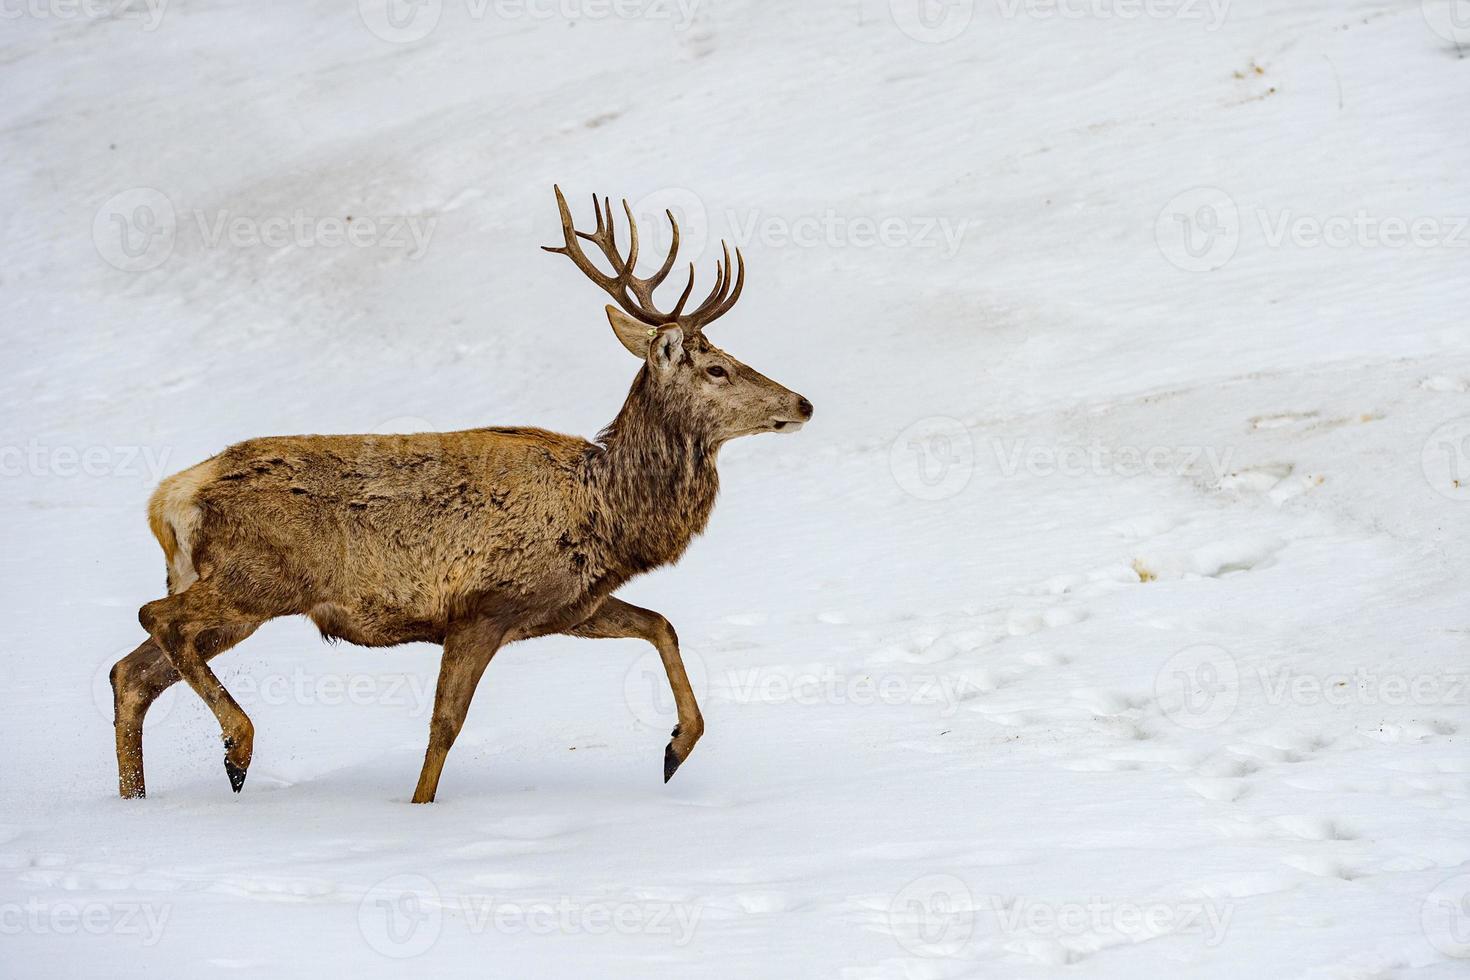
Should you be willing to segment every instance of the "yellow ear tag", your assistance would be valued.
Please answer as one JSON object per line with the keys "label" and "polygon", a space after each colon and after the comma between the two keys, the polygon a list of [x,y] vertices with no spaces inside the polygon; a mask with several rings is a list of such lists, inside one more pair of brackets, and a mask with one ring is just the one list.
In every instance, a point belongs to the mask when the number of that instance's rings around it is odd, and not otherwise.
{"label": "yellow ear tag", "polygon": [[656,328],[649,328],[646,335],[650,338],[656,337],[658,332]]}

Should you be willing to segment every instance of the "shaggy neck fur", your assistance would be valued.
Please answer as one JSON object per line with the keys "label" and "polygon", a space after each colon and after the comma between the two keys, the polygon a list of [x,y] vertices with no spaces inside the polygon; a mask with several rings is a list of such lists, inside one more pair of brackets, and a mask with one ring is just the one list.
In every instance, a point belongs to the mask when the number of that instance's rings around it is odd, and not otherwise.
{"label": "shaggy neck fur", "polygon": [[600,447],[587,455],[585,479],[595,496],[591,530],[601,540],[610,560],[631,575],[677,561],[692,538],[705,529],[718,491],[715,457],[719,445],[677,398],[677,393],[659,385],[645,365],[638,375],[618,416],[599,436]]}

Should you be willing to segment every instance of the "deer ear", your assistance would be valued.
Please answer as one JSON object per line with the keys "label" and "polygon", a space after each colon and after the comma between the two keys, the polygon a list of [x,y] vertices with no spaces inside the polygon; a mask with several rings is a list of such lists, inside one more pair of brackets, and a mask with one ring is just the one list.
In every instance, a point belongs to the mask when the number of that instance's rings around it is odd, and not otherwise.
{"label": "deer ear", "polygon": [[607,305],[605,309],[611,326],[617,338],[630,353],[642,360],[648,356],[649,343],[657,334],[657,329],[630,316],[612,305]]}
{"label": "deer ear", "polygon": [[667,376],[683,357],[683,330],[677,326],[667,326],[657,331],[647,355],[648,362],[660,375]]}

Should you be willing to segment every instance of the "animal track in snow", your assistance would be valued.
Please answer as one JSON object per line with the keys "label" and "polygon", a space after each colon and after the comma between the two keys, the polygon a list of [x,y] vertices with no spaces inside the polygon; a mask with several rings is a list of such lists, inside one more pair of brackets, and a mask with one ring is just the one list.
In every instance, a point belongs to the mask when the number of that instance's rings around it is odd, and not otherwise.
{"label": "animal track in snow", "polygon": [[1298,434],[1323,429],[1337,428],[1343,426],[1369,423],[1381,420],[1384,416],[1374,411],[1366,411],[1351,415],[1325,417],[1317,410],[1302,412],[1286,412],[1252,417],[1249,421],[1251,431],[1255,432],[1284,429],[1289,429]]}
{"label": "animal track in snow", "polygon": [[1221,477],[1217,485],[1219,490],[1241,496],[1248,495],[1263,495],[1277,505],[1316,488],[1325,482],[1324,475],[1313,473],[1296,474],[1292,463],[1269,463],[1240,469]]}
{"label": "animal track in snow", "polygon": [[1336,878],[1346,881],[1352,881],[1364,876],[1362,872],[1333,857],[1316,855],[1293,855],[1282,858],[1283,863],[1313,875]]}
{"label": "animal track in snow", "polygon": [[1206,758],[1197,767],[1197,771],[1201,776],[1209,778],[1226,778],[1239,779],[1253,774],[1261,770],[1261,763],[1251,758],[1237,755],[1229,750]]}
{"label": "animal track in snow", "polygon": [[1216,828],[1223,836],[1234,839],[1253,840],[1289,839],[1307,841],[1354,841],[1359,836],[1333,819],[1303,815],[1288,815],[1270,818],[1260,818],[1238,815],[1227,820],[1217,821]]}
{"label": "animal track in snow", "polygon": [[1424,719],[1395,723],[1384,722],[1374,729],[1360,730],[1361,735],[1378,742],[1387,743],[1420,742],[1438,737],[1457,735],[1457,727],[1452,723],[1437,719]]}
{"label": "animal track in snow", "polygon": [[1219,802],[1234,802],[1246,796],[1250,791],[1249,786],[1243,780],[1236,778],[1222,778],[1196,777],[1185,780],[1185,786],[1204,799]]}
{"label": "animal track in snow", "polygon": [[1144,572],[1150,573],[1153,579],[1166,580],[1204,578],[1219,578],[1230,574],[1248,571],[1269,565],[1275,554],[1284,548],[1284,542],[1272,537],[1248,537],[1212,543],[1187,551],[1146,550],[1135,556],[1134,569],[1140,579],[1144,579]]}
{"label": "animal track in snow", "polygon": [[1291,427],[1304,428],[1299,423],[1307,423],[1312,424],[1320,417],[1320,413],[1314,410],[1305,412],[1286,412],[1252,417],[1249,421],[1250,427],[1253,431],[1277,429]]}

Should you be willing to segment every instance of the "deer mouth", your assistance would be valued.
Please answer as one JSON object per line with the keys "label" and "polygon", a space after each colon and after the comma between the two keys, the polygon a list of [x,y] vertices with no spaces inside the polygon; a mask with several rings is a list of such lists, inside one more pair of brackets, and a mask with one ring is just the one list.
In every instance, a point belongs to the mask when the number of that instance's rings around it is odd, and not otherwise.
{"label": "deer mouth", "polygon": [[804,421],[794,420],[787,420],[777,419],[772,422],[770,426],[770,431],[789,433],[800,430],[804,426]]}

